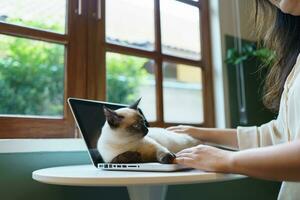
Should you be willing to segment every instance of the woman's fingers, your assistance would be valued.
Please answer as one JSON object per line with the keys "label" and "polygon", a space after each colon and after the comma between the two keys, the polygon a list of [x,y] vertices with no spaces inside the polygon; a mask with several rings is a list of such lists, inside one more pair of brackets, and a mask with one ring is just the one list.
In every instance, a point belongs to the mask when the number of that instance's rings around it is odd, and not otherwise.
{"label": "woman's fingers", "polygon": [[185,152],[187,153],[176,154],[176,158],[184,157],[188,157],[192,158],[196,157],[190,152]]}
{"label": "woman's fingers", "polygon": [[194,159],[193,159],[189,157],[179,157],[181,158],[176,158],[174,161],[175,163],[191,167],[194,165]]}
{"label": "woman's fingers", "polygon": [[184,153],[189,153],[193,152],[193,148],[189,148],[187,149],[183,149],[183,150],[176,153],[176,157],[178,155],[180,155]]}
{"label": "woman's fingers", "polygon": [[167,127],[166,130],[173,131],[171,130],[175,130],[179,127],[175,126],[171,126],[173,127]]}
{"label": "woman's fingers", "polygon": [[188,133],[190,129],[190,128],[189,126],[181,125],[177,125],[179,126],[174,126],[166,128],[166,130],[178,133]]}
{"label": "woman's fingers", "polygon": [[174,126],[166,128],[166,130],[171,131],[178,131],[182,130],[182,127],[180,126]]}
{"label": "woman's fingers", "polygon": [[230,160],[230,159],[232,152],[227,151],[219,149],[214,147],[203,145],[199,145],[188,149],[185,149],[177,153],[174,162],[175,163],[181,164],[189,167],[207,171],[225,172],[228,171],[228,167]]}

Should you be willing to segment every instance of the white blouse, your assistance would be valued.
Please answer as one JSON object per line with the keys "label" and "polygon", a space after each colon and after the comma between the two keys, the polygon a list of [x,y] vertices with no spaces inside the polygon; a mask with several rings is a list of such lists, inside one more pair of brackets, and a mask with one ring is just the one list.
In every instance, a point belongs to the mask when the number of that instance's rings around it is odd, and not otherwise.
{"label": "white blouse", "polygon": [[[239,149],[241,150],[251,148],[261,147],[265,146],[274,145],[291,141],[298,139],[300,139],[300,53],[297,60],[295,65],[289,75],[286,81],[284,86],[284,90],[281,97],[279,113],[277,119],[269,122],[259,127],[255,126],[249,127],[237,127]],[[280,200],[291,200],[300,199],[300,182],[283,182],[278,198]],[[299,171],[300,174],[300,168]]]}

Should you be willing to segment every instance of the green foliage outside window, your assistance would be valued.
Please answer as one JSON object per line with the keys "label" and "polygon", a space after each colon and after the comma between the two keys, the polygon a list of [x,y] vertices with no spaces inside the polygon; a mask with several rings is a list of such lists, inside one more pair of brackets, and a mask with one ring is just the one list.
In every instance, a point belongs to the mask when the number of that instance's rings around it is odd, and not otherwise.
{"label": "green foliage outside window", "polygon": [[[53,116],[61,116],[63,113],[64,87],[64,46],[57,44],[31,40],[22,38],[0,35],[0,114],[44,115]],[[110,53],[107,57],[107,100],[112,102],[131,103],[137,98],[137,88],[145,79],[146,71],[143,67],[147,59],[119,55]],[[33,27],[38,27],[42,29],[53,30],[62,30],[62,28],[55,24],[47,25],[35,22],[23,22],[21,23]],[[11,23],[15,22],[11,19],[9,19]]]}
{"label": "green foliage outside window", "polygon": [[147,72],[144,67],[148,59],[130,56],[126,56],[118,54],[110,53],[107,56],[107,100],[111,102],[115,102],[119,103],[130,104],[135,101],[138,97],[138,87],[146,80]]}
{"label": "green foliage outside window", "polygon": [[[14,114],[37,115],[48,115],[53,116],[62,115],[63,111],[64,79],[64,46],[56,44],[38,41],[15,37],[0,35],[0,111],[1,114]],[[42,24],[38,24],[35,22],[26,22],[27,25],[43,28],[49,28]],[[54,29],[60,27],[51,26],[53,27],[49,27]],[[11,18],[9,22],[14,22]]]}

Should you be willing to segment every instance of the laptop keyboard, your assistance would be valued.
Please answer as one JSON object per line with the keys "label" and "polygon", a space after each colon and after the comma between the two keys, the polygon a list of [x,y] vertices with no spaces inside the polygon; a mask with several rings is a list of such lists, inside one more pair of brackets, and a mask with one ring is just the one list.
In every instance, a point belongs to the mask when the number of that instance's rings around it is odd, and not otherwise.
{"label": "laptop keyboard", "polygon": [[99,164],[99,166],[98,164],[99,168],[106,169],[113,169],[124,168],[122,169],[127,168],[137,168],[141,167],[139,165],[129,164],[126,165],[122,164]]}

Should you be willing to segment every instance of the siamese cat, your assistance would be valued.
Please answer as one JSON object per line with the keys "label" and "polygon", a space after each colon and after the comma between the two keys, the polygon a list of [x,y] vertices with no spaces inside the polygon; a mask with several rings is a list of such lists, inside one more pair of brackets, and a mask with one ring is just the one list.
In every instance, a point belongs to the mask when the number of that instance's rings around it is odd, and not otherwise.
{"label": "siamese cat", "polygon": [[158,162],[166,164],[171,164],[175,158],[175,154],[183,149],[191,147],[200,144],[200,141],[186,134],[178,134],[162,128],[148,128],[147,123],[145,119],[138,109],[138,105],[141,99],[140,99],[132,105],[128,107],[114,110],[104,107],[104,112],[106,119],[104,126],[103,126],[101,135],[98,141],[97,147],[104,161],[110,163],[130,163],[153,162]]}

